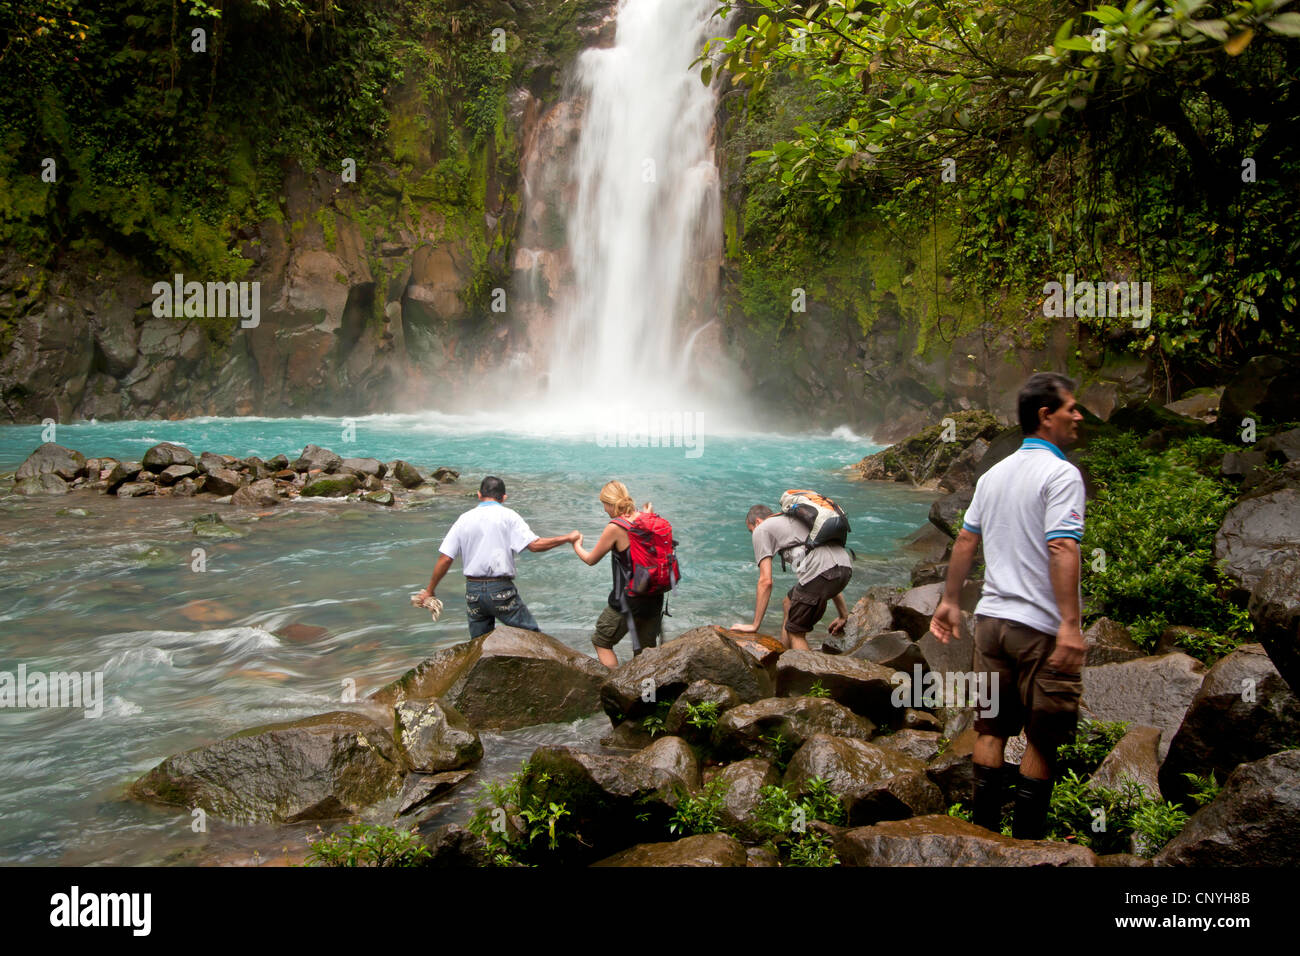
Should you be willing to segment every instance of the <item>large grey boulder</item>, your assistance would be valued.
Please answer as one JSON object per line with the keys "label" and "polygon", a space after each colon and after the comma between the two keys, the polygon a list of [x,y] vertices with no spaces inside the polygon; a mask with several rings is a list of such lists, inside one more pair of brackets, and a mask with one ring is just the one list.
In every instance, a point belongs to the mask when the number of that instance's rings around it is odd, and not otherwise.
{"label": "large grey boulder", "polygon": [[173,465],[184,465],[192,467],[197,466],[197,459],[188,449],[181,445],[164,441],[148,449],[142,459],[142,465],[144,469],[151,472],[158,473]]}
{"label": "large grey boulder", "polygon": [[70,493],[71,488],[67,482],[57,474],[50,472],[22,478],[15,481],[13,488],[13,493],[25,496],[39,496],[60,495]]}
{"label": "large grey boulder", "polygon": [[666,771],[678,777],[684,783],[688,790],[697,790],[702,782],[699,761],[689,744],[679,736],[664,736],[658,738],[652,743],[629,758],[633,763]]}
{"label": "large grey boulder", "polygon": [[239,823],[273,822],[286,823],[346,816],[399,793],[406,768],[387,728],[373,716],[341,710],[291,722],[253,728],[206,746],[169,757],[134,783],[129,790],[134,798],[192,809],[198,808]]}
{"label": "large grey boulder", "polygon": [[308,443],[304,448],[300,456],[288,466],[298,472],[308,472],[314,470],[330,473],[337,471],[342,462],[342,458],[334,452],[316,445]]}
{"label": "large grey boulder", "polygon": [[1087,848],[1049,840],[1027,841],[998,835],[967,821],[940,813],[903,820],[888,821],[865,827],[830,830],[834,849],[843,866],[964,866],[1027,867],[1096,866],[1096,856]]}
{"label": "large grey boulder", "polygon": [[65,482],[70,482],[86,472],[86,459],[81,453],[52,442],[46,442],[33,451],[19,466],[15,473],[15,481],[20,482],[24,479],[50,474],[56,475]]}
{"label": "large grey boulder", "polygon": [[1296,867],[1300,859],[1300,750],[1292,749],[1238,766],[1229,777],[1218,797],[1195,814],[1180,833],[1171,840],[1155,858],[1156,865],[1176,865],[1206,867],[1233,866],[1269,867],[1277,866]]}
{"label": "large grey boulder", "polygon": [[1300,488],[1286,488],[1260,496],[1241,501],[1228,512],[1215,536],[1214,553],[1219,567],[1246,592],[1252,590],[1271,566],[1292,557],[1300,556]]}
{"label": "large grey boulder", "polygon": [[376,458],[348,458],[342,459],[338,467],[338,471],[349,472],[365,477],[369,476],[381,479],[386,473],[386,466]]}
{"label": "large grey boulder", "polygon": [[847,654],[869,637],[892,628],[892,609],[881,588],[873,588],[853,605],[849,612],[844,630],[838,635],[829,635],[823,640],[822,649],[827,654]]}
{"label": "large grey boulder", "polygon": [[1084,667],[1082,675],[1083,688],[1080,712],[1102,721],[1123,721],[1156,728],[1161,731],[1160,759],[1163,760],[1189,706],[1199,690],[1205,675],[1205,668],[1200,662],[1181,652],[1171,653],[1094,667]]}
{"label": "large grey boulder", "polygon": [[1260,578],[1252,592],[1248,607],[1255,633],[1281,675],[1295,694],[1300,694],[1300,556],[1291,556],[1272,565]]}
{"label": "large grey boulder", "polygon": [[1208,671],[1169,747],[1160,771],[1160,786],[1170,800],[1185,801],[1191,789],[1183,774],[1192,773],[1204,776],[1213,771],[1221,783],[1239,763],[1262,758],[1300,740],[1300,702],[1291,691],[1260,644],[1246,644],[1221,659]]}
{"label": "large grey boulder", "polygon": [[572,721],[599,711],[600,685],[609,671],[595,660],[542,633],[500,625],[486,635],[441,650],[393,682],[371,695],[371,700],[393,707],[407,700],[439,699],[457,710],[476,729],[504,730],[544,723]]}
{"label": "large grey boulder", "polygon": [[895,670],[899,670],[910,673],[916,664],[925,665],[925,658],[920,647],[905,631],[895,630],[881,632],[866,638],[846,655],[851,658],[877,664]]}
{"label": "large grey boulder", "polygon": [[600,693],[605,712],[616,720],[643,716],[654,711],[659,701],[672,701],[697,680],[730,687],[742,701],[754,701],[772,694],[772,681],[768,674],[754,657],[711,627],[697,627],[656,648],[648,648],[616,669],[603,684]]}

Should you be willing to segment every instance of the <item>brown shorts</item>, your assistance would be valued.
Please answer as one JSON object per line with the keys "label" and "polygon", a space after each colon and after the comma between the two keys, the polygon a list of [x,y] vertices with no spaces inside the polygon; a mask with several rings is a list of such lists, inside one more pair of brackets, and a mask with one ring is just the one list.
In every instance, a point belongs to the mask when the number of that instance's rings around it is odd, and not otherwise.
{"label": "brown shorts", "polygon": [[812,630],[824,615],[828,603],[845,588],[852,575],[852,569],[846,566],[838,566],[825,572],[803,585],[797,584],[789,591],[790,606],[784,621],[784,628],[792,634],[805,634]]}
{"label": "brown shorts", "polygon": [[1055,647],[1055,636],[1038,631],[1020,623],[981,615],[976,617],[974,644],[974,670],[990,675],[990,688],[996,687],[997,714],[983,717],[978,710],[974,726],[977,733],[1006,739],[1016,736],[1023,728],[1027,739],[1049,764],[1054,766],[1058,747],[1073,740],[1077,731],[1078,709],[1082,689],[1081,674],[1066,674],[1050,669],[1047,662]]}

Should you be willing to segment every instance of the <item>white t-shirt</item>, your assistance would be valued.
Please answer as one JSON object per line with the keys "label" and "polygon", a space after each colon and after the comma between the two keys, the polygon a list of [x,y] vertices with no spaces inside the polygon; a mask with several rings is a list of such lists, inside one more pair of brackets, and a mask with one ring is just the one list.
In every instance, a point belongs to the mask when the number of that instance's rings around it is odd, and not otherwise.
{"label": "white t-shirt", "polygon": [[525,548],[538,537],[517,513],[494,500],[487,500],[459,516],[440,545],[439,552],[452,559],[462,558],[465,577],[515,577],[514,555]]}
{"label": "white t-shirt", "polygon": [[1050,580],[1048,541],[1065,536],[1081,542],[1084,525],[1085,493],[1081,473],[1054,444],[1040,438],[1027,437],[1018,451],[994,466],[980,478],[962,524],[966,530],[981,535],[986,569],[982,596],[976,608],[976,614],[1014,621],[1054,636],[1062,620]]}

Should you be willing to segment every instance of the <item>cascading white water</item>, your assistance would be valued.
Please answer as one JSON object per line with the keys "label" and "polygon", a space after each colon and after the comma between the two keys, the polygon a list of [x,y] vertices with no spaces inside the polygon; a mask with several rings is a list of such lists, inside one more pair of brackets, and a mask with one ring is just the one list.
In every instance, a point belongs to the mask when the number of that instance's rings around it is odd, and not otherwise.
{"label": "cascading white water", "polygon": [[712,317],[696,310],[708,307],[721,246],[719,179],[711,148],[716,95],[690,66],[707,38],[721,34],[723,24],[712,16],[716,0],[624,0],[619,9],[614,46],[586,50],[578,61],[576,79],[586,100],[573,174],[577,195],[566,216],[572,284],[559,298],[549,377],[552,400],[584,403],[609,397],[612,386],[631,386],[669,396],[679,391],[686,381],[687,336]]}

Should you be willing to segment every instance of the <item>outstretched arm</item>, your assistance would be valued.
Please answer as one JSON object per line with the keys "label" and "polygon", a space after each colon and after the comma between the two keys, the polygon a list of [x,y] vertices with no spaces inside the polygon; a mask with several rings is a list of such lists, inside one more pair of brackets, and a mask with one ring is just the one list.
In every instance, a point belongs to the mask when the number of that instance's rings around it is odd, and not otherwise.
{"label": "outstretched arm", "polygon": [[545,552],[564,544],[581,540],[581,533],[575,530],[565,535],[553,537],[536,538],[527,545],[526,549],[532,552]]}
{"label": "outstretched arm", "polygon": [[618,527],[614,524],[609,522],[604,528],[595,546],[589,551],[583,549],[579,540],[574,542],[573,547],[579,558],[589,565],[595,565],[611,550],[618,538]]}

